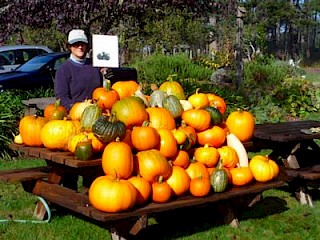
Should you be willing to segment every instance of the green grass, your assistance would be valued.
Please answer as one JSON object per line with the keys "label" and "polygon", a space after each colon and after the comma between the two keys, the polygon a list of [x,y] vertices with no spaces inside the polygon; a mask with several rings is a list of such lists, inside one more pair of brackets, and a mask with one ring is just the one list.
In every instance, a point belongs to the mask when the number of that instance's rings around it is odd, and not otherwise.
{"label": "green grass", "polygon": [[[251,208],[245,209],[238,209],[239,212],[240,228],[233,228],[227,225],[223,224],[223,216],[216,205],[212,205],[200,208],[192,208],[178,209],[177,211],[160,214],[150,218],[148,227],[140,232],[137,239],[177,239],[192,240],[215,239],[318,239],[320,232],[320,221],[319,217],[320,211],[320,197],[319,192],[313,192],[314,204],[314,208],[304,205],[300,205],[297,200],[293,197],[286,187],[279,189],[268,190],[263,193],[263,199]],[[111,239],[108,230],[77,217],[61,209],[56,210],[52,208],[52,217],[50,223],[34,223],[28,222],[24,223],[8,222],[4,222],[0,223],[0,239],[21,240],[33,240],[37,239],[46,240],[69,240],[78,239],[89,240]],[[0,182],[0,219],[22,219],[33,220],[32,216],[35,205],[37,201],[36,197],[24,191],[20,183],[14,184],[9,184]],[[25,160],[21,159],[16,161],[0,162],[0,169],[7,169],[19,167],[40,166],[44,164],[44,161],[38,160]]]}

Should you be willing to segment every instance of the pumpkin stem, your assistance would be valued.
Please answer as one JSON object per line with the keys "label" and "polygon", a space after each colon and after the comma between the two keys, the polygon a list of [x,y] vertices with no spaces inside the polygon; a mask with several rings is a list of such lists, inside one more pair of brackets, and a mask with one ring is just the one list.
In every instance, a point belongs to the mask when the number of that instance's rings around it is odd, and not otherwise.
{"label": "pumpkin stem", "polygon": [[54,104],[55,109],[57,110],[57,109],[61,104],[61,99],[57,99]]}
{"label": "pumpkin stem", "polygon": [[166,80],[171,82],[174,81],[173,78],[178,76],[176,75],[178,74],[171,74],[173,75],[169,75]]}
{"label": "pumpkin stem", "polygon": [[103,85],[105,89],[107,92],[111,90],[111,81],[109,79],[105,79],[104,77],[103,81]]}
{"label": "pumpkin stem", "polygon": [[219,160],[216,168],[219,169],[223,169],[223,165],[221,157]]}
{"label": "pumpkin stem", "polygon": [[158,182],[161,183],[163,182],[163,176],[159,176],[158,178]]}

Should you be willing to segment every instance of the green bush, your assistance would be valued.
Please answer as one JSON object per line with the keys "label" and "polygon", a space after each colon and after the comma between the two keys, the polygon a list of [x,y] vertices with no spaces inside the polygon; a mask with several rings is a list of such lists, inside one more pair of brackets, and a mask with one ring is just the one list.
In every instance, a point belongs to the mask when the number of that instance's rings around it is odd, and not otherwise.
{"label": "green bush", "polygon": [[208,81],[212,73],[212,70],[202,67],[194,63],[184,54],[180,54],[169,56],[161,54],[155,54],[139,60],[131,64],[131,68],[132,67],[136,68],[140,82],[149,83],[154,83],[158,85],[158,86],[167,79],[168,76],[175,74],[177,75],[176,79],[193,79],[199,81]]}
{"label": "green bush", "polygon": [[24,107],[21,101],[24,99],[28,99],[32,98],[53,96],[53,89],[39,89],[35,91],[14,90],[10,90],[6,91],[0,93],[0,106],[2,110],[0,113],[0,158],[4,159],[9,158],[14,153],[9,149],[9,145],[13,140],[14,136],[19,133],[19,123],[20,119],[24,116]]}

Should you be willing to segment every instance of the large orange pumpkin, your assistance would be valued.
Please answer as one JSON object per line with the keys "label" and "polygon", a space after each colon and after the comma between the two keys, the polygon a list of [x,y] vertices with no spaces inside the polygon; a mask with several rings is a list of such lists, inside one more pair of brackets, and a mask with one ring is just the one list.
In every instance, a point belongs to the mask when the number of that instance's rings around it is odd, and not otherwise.
{"label": "large orange pumpkin", "polygon": [[159,150],[153,149],[150,150],[140,151],[136,154],[137,158],[137,163],[138,173],[143,177],[146,179],[151,183],[156,181],[161,177],[165,180],[170,176],[172,169],[172,168],[167,159],[161,154]]}
{"label": "large orange pumpkin", "polygon": [[127,180],[121,179],[113,179],[109,176],[100,176],[94,180],[89,189],[89,200],[93,207],[101,211],[114,213],[123,211],[127,210],[131,208],[135,205],[137,197],[137,191],[135,187]]}
{"label": "large orange pumpkin", "polygon": [[41,131],[41,139],[45,147],[51,150],[67,150],[67,146],[69,138],[71,135],[76,133],[80,131],[81,127],[81,125],[79,121],[67,120],[51,120],[44,125]]}
{"label": "large orange pumpkin", "polygon": [[114,83],[111,87],[111,88],[117,92],[120,99],[124,99],[124,98],[132,96],[139,88],[139,84],[136,81],[130,80],[126,81],[118,81]]}
{"label": "large orange pumpkin", "polygon": [[147,113],[148,113],[150,126],[151,126],[157,129],[163,128],[166,129],[171,130],[175,129],[176,126],[174,117],[172,115],[168,110],[164,108],[153,107],[149,107],[146,109]]}
{"label": "large orange pumpkin", "polygon": [[243,142],[248,141],[252,138],[254,131],[255,124],[255,120],[253,116],[250,112],[246,111],[236,110],[238,111],[231,112],[228,116],[226,121],[226,125],[227,125],[229,131],[237,136],[239,140]]}
{"label": "large orange pumpkin", "polygon": [[144,121],[148,120],[148,114],[145,107],[144,103],[137,97],[132,96],[120,100],[113,104],[112,108],[111,109],[111,113],[115,113],[117,119],[125,124],[127,128],[131,129],[134,126],[141,126]]}
{"label": "large orange pumpkin", "polygon": [[28,115],[29,116],[24,116],[21,120],[19,124],[19,132],[24,144],[31,146],[39,147],[43,145],[43,142],[41,138],[41,131],[43,127],[47,122],[48,120],[44,117]]}
{"label": "large orange pumpkin", "polygon": [[123,142],[117,141],[113,142],[110,142],[105,148],[102,155],[102,166],[103,170],[106,175],[110,175],[116,178],[122,179],[126,179],[130,178],[133,172],[133,155],[131,149],[129,145]]}
{"label": "large orange pumpkin", "polygon": [[141,151],[156,148],[160,141],[160,136],[156,129],[148,125],[148,122],[144,122],[143,126],[134,126],[131,132],[131,140],[132,144],[136,150]]}

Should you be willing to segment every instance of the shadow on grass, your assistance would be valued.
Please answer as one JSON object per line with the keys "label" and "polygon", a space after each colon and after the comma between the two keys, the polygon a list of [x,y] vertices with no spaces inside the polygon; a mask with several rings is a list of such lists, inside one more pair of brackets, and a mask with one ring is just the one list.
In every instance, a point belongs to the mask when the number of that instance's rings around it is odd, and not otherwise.
{"label": "shadow on grass", "polygon": [[[158,214],[153,218],[154,220],[153,224],[149,224],[148,227],[139,232],[135,239],[144,240],[151,239],[155,240],[160,239],[179,239],[200,232],[206,231],[216,226],[225,225],[223,212],[221,212],[218,204],[213,204],[207,206],[177,209],[173,211]],[[261,218],[278,213],[284,212],[288,209],[286,206],[286,201],[277,197],[266,197],[262,199],[252,207],[243,208],[242,206],[235,210],[239,221],[248,219]]]}

